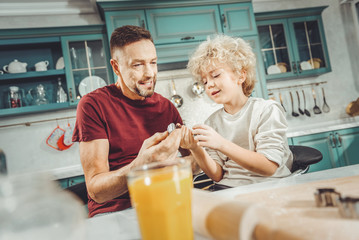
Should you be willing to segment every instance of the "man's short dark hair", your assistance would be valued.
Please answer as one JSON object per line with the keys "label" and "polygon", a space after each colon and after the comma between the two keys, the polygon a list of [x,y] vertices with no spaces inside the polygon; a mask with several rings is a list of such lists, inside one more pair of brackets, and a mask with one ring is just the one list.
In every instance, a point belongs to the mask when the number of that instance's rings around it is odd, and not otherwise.
{"label": "man's short dark hair", "polygon": [[152,36],[151,35],[149,31],[143,28],[136,26],[129,25],[125,25],[114,30],[111,36],[110,43],[110,49],[112,58],[114,56],[114,52],[116,48],[120,48],[129,44],[145,39],[147,39],[153,42]]}

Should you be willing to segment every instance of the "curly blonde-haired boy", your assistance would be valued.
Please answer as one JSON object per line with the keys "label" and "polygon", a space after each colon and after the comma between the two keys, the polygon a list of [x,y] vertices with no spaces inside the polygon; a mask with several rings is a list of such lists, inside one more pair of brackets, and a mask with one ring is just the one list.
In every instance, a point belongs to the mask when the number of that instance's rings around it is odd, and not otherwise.
{"label": "curly blonde-haired boy", "polygon": [[276,178],[286,177],[291,174],[291,169],[293,157],[288,145],[286,134],[287,124],[283,109],[277,102],[260,98],[250,97],[256,82],[256,58],[250,45],[241,38],[235,38],[224,35],[219,35],[202,42],[188,61],[188,68],[196,80],[201,81],[205,86],[206,94],[215,102],[224,106],[215,112],[202,124],[194,125],[192,129],[184,127],[181,147],[189,149],[198,164],[205,173],[217,183],[231,187],[264,181]]}

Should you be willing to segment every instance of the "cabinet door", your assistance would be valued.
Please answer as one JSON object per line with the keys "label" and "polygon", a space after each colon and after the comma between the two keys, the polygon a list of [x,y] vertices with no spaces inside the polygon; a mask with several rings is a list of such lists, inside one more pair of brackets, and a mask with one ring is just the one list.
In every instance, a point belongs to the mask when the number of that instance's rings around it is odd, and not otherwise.
{"label": "cabinet door", "polygon": [[67,63],[66,73],[68,81],[68,88],[70,99],[70,104],[77,104],[80,98],[86,94],[100,87],[113,83],[112,76],[113,75],[108,73],[110,68],[109,63],[108,50],[105,45],[103,35],[99,34],[95,34],[91,35],[71,36],[62,37],[62,44],[64,51],[64,58]]}
{"label": "cabinet door", "polygon": [[112,32],[117,28],[126,25],[131,25],[140,26],[146,29],[145,14],[144,10],[131,10],[129,11],[115,11],[105,12],[105,18],[108,37],[109,40],[111,37]]}
{"label": "cabinet door", "polygon": [[353,128],[349,129],[346,129],[337,131],[334,133],[338,150],[339,158],[343,166],[348,165],[359,164],[359,128]]}
{"label": "cabinet door", "polygon": [[83,176],[78,176],[69,178],[68,181],[68,187],[75,185],[79,183],[85,182],[84,176],[82,175]]}
{"label": "cabinet door", "polygon": [[295,77],[297,73],[296,65],[292,65],[295,61],[292,51],[291,46],[291,41],[290,39],[288,25],[286,20],[272,20],[268,21],[257,21],[258,30],[258,34],[260,41],[260,47],[262,55],[266,78],[267,80],[279,78],[284,78]]}
{"label": "cabinet door", "polygon": [[294,54],[295,56],[298,74],[303,75],[310,75],[322,73],[330,71],[329,57],[328,56],[326,43],[324,33],[320,16],[310,16],[308,17],[293,18],[288,20],[290,27],[292,41]]}
{"label": "cabinet door", "polygon": [[148,28],[152,35],[155,44],[161,44],[180,43],[197,41],[201,41],[206,39],[208,35],[222,32],[218,6],[200,6],[198,7],[186,7],[172,8],[154,9],[146,10],[147,21],[148,23]]}
{"label": "cabinet door", "polygon": [[325,132],[327,133],[322,133],[304,136],[296,137],[292,137],[293,145],[299,145],[312,147],[320,151],[323,155],[323,159],[318,163],[314,164],[310,166],[309,172],[319,171],[322,170],[329,169],[341,166],[338,161],[338,157],[335,142],[333,142],[334,134],[333,132]]}
{"label": "cabinet door", "polygon": [[257,30],[255,24],[255,20],[252,7],[252,5],[249,1],[248,3],[224,4],[219,5],[220,9],[220,12],[222,20],[223,32],[228,35],[235,36],[240,36],[257,35]]}

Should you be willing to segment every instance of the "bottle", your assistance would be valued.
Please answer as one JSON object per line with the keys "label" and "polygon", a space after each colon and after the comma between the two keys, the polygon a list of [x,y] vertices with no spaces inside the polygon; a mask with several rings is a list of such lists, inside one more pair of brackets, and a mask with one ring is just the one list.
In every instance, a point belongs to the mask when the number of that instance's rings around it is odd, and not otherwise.
{"label": "bottle", "polygon": [[19,92],[19,87],[15,86],[11,86],[10,88],[9,86],[9,107],[12,108],[17,108],[22,106],[21,102],[21,98]]}
{"label": "bottle", "polygon": [[36,89],[36,95],[35,104],[38,105],[48,104],[49,102],[47,98],[46,97],[46,92],[45,87],[41,84],[39,84]]}
{"label": "bottle", "polygon": [[59,78],[58,81],[57,97],[57,101],[55,102],[59,103],[66,102],[67,100],[67,95],[62,87],[61,82],[61,78]]}

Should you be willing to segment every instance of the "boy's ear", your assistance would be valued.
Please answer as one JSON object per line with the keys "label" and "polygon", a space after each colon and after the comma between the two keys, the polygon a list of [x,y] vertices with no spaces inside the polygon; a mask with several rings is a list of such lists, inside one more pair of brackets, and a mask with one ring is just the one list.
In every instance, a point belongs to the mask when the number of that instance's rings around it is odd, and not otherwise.
{"label": "boy's ear", "polygon": [[238,77],[238,84],[243,84],[241,83],[245,82],[247,76],[247,72],[245,70],[241,70],[241,71]]}

